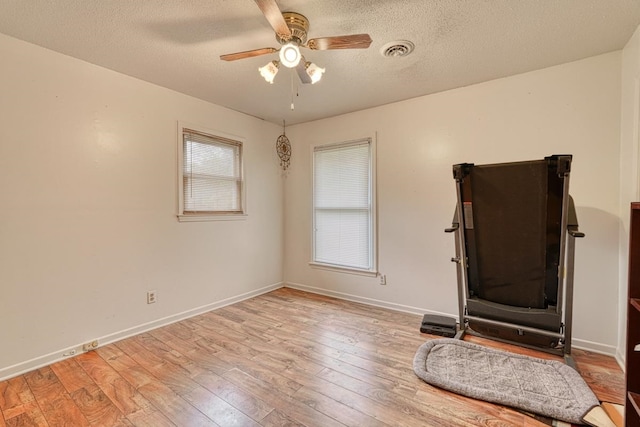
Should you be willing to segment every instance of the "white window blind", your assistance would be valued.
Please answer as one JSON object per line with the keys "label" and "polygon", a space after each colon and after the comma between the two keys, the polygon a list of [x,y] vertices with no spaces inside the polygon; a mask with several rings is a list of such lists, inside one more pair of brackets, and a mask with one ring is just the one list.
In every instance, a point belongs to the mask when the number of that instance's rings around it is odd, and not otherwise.
{"label": "white window blind", "polygon": [[344,144],[315,147],[314,152],[313,176],[314,252],[314,262],[336,266],[367,270],[374,270],[372,186],[372,168],[371,141],[368,139]]}
{"label": "white window blind", "polygon": [[182,129],[182,136],[182,191],[183,199],[182,214],[243,213],[242,200],[243,183],[242,176],[242,146],[241,142],[206,134],[188,129]]}

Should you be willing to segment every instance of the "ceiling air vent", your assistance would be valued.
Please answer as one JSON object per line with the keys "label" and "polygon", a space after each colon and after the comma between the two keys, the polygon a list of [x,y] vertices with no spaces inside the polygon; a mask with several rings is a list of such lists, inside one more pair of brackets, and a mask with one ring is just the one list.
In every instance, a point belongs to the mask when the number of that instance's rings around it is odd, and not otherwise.
{"label": "ceiling air vent", "polygon": [[384,45],[381,49],[381,54],[386,57],[404,57],[409,55],[413,51],[415,46],[412,42],[405,40],[396,41],[390,42]]}

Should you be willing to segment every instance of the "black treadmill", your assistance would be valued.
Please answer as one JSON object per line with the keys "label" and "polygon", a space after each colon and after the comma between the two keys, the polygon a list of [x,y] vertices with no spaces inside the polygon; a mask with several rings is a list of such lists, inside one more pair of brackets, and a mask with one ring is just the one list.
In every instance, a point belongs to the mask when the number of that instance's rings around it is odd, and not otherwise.
{"label": "black treadmill", "polygon": [[457,204],[451,228],[444,230],[455,234],[457,271],[460,331],[456,336],[461,339],[466,332],[562,355],[571,363],[571,334],[575,238],[585,237],[579,230],[574,203],[568,192],[572,155],[552,155],[541,160],[481,165],[466,163],[453,165],[453,173],[457,189]]}

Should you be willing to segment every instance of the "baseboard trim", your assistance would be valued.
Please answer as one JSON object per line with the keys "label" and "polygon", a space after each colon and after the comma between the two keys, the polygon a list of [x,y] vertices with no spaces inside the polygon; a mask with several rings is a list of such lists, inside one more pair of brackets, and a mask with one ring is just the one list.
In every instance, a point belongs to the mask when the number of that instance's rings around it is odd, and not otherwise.
{"label": "baseboard trim", "polygon": [[[445,313],[416,307],[393,303],[350,294],[334,291],[324,289],[292,282],[285,282],[284,287],[287,287],[318,294],[380,307],[402,312],[421,315],[426,314],[434,314],[458,318],[458,316],[450,313]],[[614,357],[620,365],[620,361],[617,355],[617,348],[614,346],[573,338],[572,341],[572,347],[578,349],[585,350]]]}
{"label": "baseboard trim", "polygon": [[[101,337],[97,338],[101,346],[105,345],[142,333],[186,319],[204,313],[264,294],[280,288],[284,286],[282,282],[262,287],[262,288],[218,301],[136,326]],[[77,355],[82,353],[82,342],[81,344],[66,348],[7,367],[0,369],[0,382],[25,373],[51,364]]]}
{"label": "baseboard trim", "polygon": [[591,352],[597,353],[609,356],[616,358],[617,347],[609,345],[580,339],[572,338],[572,347],[576,349],[587,350]]}
{"label": "baseboard trim", "polygon": [[292,282],[285,282],[284,287],[290,288],[340,299],[360,303],[406,313],[420,315],[427,314],[431,314],[457,318],[459,316],[447,313],[416,307],[399,304],[355,295],[351,294],[328,290]]}
{"label": "baseboard trim", "polygon": [[623,371],[624,372],[626,372],[626,362],[625,364],[626,355],[619,351],[619,348],[617,352],[616,350],[616,355],[615,357],[617,362]]}

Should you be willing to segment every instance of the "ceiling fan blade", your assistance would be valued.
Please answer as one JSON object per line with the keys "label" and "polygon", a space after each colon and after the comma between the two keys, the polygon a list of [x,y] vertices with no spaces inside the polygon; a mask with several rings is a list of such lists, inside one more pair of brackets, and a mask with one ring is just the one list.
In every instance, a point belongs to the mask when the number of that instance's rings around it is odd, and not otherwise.
{"label": "ceiling fan blade", "polygon": [[254,0],[269,23],[276,33],[281,39],[288,40],[291,38],[292,34],[275,0]]}
{"label": "ceiling fan blade", "polygon": [[221,55],[219,59],[227,61],[233,61],[253,57],[259,56],[276,52],[279,50],[271,47],[267,48],[255,49],[253,50],[233,53],[229,54]]}
{"label": "ceiling fan blade", "polygon": [[303,84],[307,84],[312,83],[311,77],[307,74],[306,67],[306,62],[303,57],[296,67],[296,70],[298,75],[300,79]]}
{"label": "ceiling fan blade", "polygon": [[317,38],[308,40],[307,47],[313,50],[347,49],[365,49],[369,47],[372,42],[372,40],[368,34],[356,34],[354,35],[350,35],[327,37]]}

